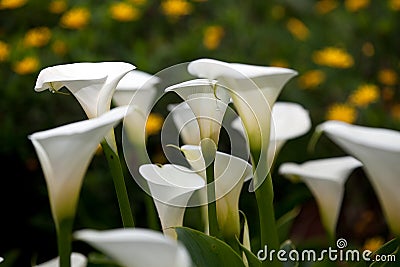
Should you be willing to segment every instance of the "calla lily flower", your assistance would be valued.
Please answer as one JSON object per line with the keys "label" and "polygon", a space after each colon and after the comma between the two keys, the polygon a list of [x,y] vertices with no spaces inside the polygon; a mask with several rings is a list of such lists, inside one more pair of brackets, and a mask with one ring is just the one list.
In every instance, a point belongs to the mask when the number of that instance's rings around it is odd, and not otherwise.
{"label": "calla lily flower", "polygon": [[[175,125],[176,126],[184,144],[189,145],[199,145],[201,140],[199,132],[199,126],[196,120],[196,117],[192,111],[190,107],[185,101],[181,103],[176,105],[171,105],[173,104],[168,105],[168,109],[170,112],[168,116],[172,116],[172,119]],[[165,122],[167,122],[169,117],[166,118]]]}
{"label": "calla lily flower", "polygon": [[195,79],[171,86],[165,89],[166,92],[173,91],[177,93],[190,107],[195,116],[199,126],[201,140],[206,139],[211,139],[216,144],[218,144],[220,130],[223,118],[228,104],[230,100],[230,98],[227,90],[220,86],[216,81],[212,81],[205,79]]}
{"label": "calla lily flower", "polygon": [[300,165],[293,163],[285,163],[280,166],[279,173],[289,178],[293,179],[299,178],[304,181],[314,196],[319,207],[322,223],[332,238],[334,235],[344,193],[344,185],[348,177],[354,169],[363,166],[361,162],[352,157],[346,156],[348,157],[341,157],[308,161]]}
{"label": "calla lily flower", "polygon": [[270,137],[270,119],[272,107],[280,93],[283,87],[293,76],[297,75],[296,71],[290,69],[274,67],[266,67],[234,63],[228,63],[211,59],[198,59],[190,63],[188,67],[189,73],[198,77],[216,80],[222,85],[228,89],[234,104],[241,118],[246,130],[249,142],[251,153],[256,164],[261,163],[260,169],[257,172],[257,180],[255,185],[255,189],[259,186],[268,173],[270,166],[264,166],[267,163],[266,156],[262,151],[267,151]]}
{"label": "calla lily flower", "polygon": [[124,118],[124,129],[131,143],[145,145],[145,130],[146,118],[152,107],[154,99],[157,93],[157,89],[155,86],[160,82],[159,78],[144,72],[136,70],[132,70],[125,75],[120,81],[117,86],[113,96],[113,102],[118,106],[123,106],[128,105],[135,106],[135,108],[141,112],[133,112]]}
{"label": "calla lily flower", "polygon": [[[75,252],[71,254],[71,267],[86,267],[87,265],[87,258],[83,255],[79,253],[75,253]],[[60,265],[58,256],[57,258],[51,260],[47,262],[37,265],[33,266],[36,267],[59,267]]]}
{"label": "calla lily flower", "polygon": [[[89,119],[97,117],[110,110],[111,100],[118,83],[127,73],[136,68],[132,64],[123,62],[99,62],[95,63],[84,62],[53,66],[41,70],[36,81],[35,90],[40,92],[48,89],[54,93],[64,87],[65,87],[71,92],[81,105]],[[116,153],[116,147],[114,134],[112,130],[106,137],[107,142]]]}
{"label": "calla lily flower", "polygon": [[[277,155],[287,140],[296,138],[308,132],[311,127],[311,121],[308,110],[306,110],[300,105],[296,103],[282,102],[276,102],[272,109],[270,144],[268,148],[268,161],[269,159],[268,167],[272,164]],[[241,120],[238,116],[232,123],[232,127],[238,131],[246,138],[246,134],[241,122]]]}
{"label": "calla lily flower", "polygon": [[394,234],[400,237],[400,215],[399,211],[400,205],[400,195],[398,191],[400,187],[400,181],[399,177],[400,171],[400,132],[388,129],[359,126],[337,121],[328,121],[321,124],[317,127],[316,131],[324,133],[344,150],[351,155],[358,159],[363,163],[364,169],[374,188],[381,205],[389,227]]}
{"label": "calla lily flower", "polygon": [[[240,193],[244,182],[252,178],[252,166],[247,162],[237,157],[220,152],[217,152],[214,165],[215,181],[216,200],[217,216],[219,228],[225,237],[233,238],[240,235],[239,201]],[[206,172],[205,174],[206,165],[199,146],[183,145],[181,149],[193,170],[200,174],[206,181]],[[204,195],[203,199],[207,199]],[[209,202],[214,200],[208,200]]]}
{"label": "calla lily flower", "polygon": [[59,127],[49,130],[35,133],[29,136],[35,148],[44,173],[49,195],[51,208],[54,219],[57,225],[62,219],[74,217],[81,185],[88,166],[100,142],[104,137],[124,116],[127,112],[127,107],[120,107],[112,110],[96,118],[78,122]]}
{"label": "calla lily flower", "polygon": [[160,219],[163,231],[167,235],[176,238],[176,234],[173,228],[171,227],[182,226],[185,209],[192,194],[197,190],[199,190],[205,186],[205,183],[202,177],[193,171],[182,166],[167,164],[162,166],[151,164],[146,164],[139,167],[139,173],[146,179]]}
{"label": "calla lily flower", "polygon": [[161,266],[170,267],[188,267],[192,266],[191,258],[185,247],[175,240],[169,238],[153,230],[137,228],[129,229],[118,229],[102,231],[90,230],[82,230],[75,232],[75,238],[86,242],[93,246],[112,258],[120,264],[126,267],[157,267]]}

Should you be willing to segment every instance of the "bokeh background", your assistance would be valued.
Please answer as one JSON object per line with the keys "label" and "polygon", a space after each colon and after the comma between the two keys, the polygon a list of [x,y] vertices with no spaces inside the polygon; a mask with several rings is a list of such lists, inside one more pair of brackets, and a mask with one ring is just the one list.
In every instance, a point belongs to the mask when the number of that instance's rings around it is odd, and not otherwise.
{"label": "bokeh background", "polygon": [[[205,57],[231,62],[286,67],[297,70],[300,74],[287,84],[278,100],[297,102],[310,111],[313,127],[327,119],[335,119],[368,126],[400,129],[400,102],[399,81],[400,59],[400,0],[272,0],[268,1],[210,0],[122,0],[118,1],[72,0],[0,0],[0,161],[1,165],[0,190],[0,257],[7,259],[1,266],[30,266],[31,262],[42,262],[56,256],[55,230],[51,216],[43,174],[28,137],[31,133],[84,119],[85,115],[74,97],[47,92],[37,93],[33,90],[38,73],[44,67],[72,62],[123,61],[132,63],[140,70],[153,74],[172,65]],[[355,246],[377,246],[390,238],[378,202],[362,170],[356,170],[346,184],[346,192],[337,232]],[[84,182],[75,225],[76,229],[84,228],[107,229],[121,226],[118,209],[106,163],[100,152],[94,158]],[[298,247],[323,246],[327,243],[312,195],[303,184],[294,184],[275,174],[276,213],[278,218],[295,207],[302,208],[288,234]],[[306,160],[345,154],[326,138],[322,137],[313,153],[306,151],[313,129],[307,135],[288,142],[281,152],[277,164],[287,161],[302,162]],[[143,193],[127,174],[127,182],[138,226],[149,227]],[[245,186],[240,205],[247,215],[257,249],[257,217],[254,197]],[[158,127],[163,121],[156,118],[149,141],[149,150],[155,162],[165,163],[158,142]],[[189,210],[185,219],[188,225],[196,228],[197,212]],[[74,243],[76,250],[89,251],[88,246]],[[165,110],[161,109],[153,111],[163,118]]]}

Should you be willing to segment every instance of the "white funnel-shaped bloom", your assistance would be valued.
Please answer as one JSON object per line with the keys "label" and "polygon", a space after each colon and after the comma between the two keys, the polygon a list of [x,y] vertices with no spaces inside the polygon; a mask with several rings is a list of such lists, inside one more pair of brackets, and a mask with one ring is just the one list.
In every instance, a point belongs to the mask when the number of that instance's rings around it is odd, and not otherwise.
{"label": "white funnel-shaped bloom", "polygon": [[158,232],[149,229],[133,228],[127,229],[118,229],[101,231],[91,230],[82,230],[75,232],[74,237],[79,240],[85,241],[94,247],[110,257],[125,267],[157,267],[161,266],[170,267],[188,267],[192,266],[191,258],[185,247],[178,242],[165,236]]}
{"label": "white funnel-shaped bloom", "polygon": [[[225,236],[234,237],[235,235],[239,236],[240,232],[239,203],[239,198],[244,181],[251,179],[252,175],[252,166],[247,162],[239,158],[217,151],[214,165],[217,218],[220,230]],[[204,159],[202,156],[200,146],[196,146],[186,145],[181,147],[181,149],[192,168],[192,169],[198,173],[206,180],[206,168]],[[202,199],[207,199],[205,195]],[[213,200],[208,200],[208,202],[215,201]]]}
{"label": "white funnel-shaped bloom", "polygon": [[230,99],[228,91],[215,81],[211,81],[206,79],[196,79],[176,84],[165,89],[166,92],[173,91],[177,93],[190,107],[198,123],[200,132],[200,138],[203,139],[210,138],[216,144],[218,143],[219,135],[222,122],[226,109]]}
{"label": "white funnel-shaped bloom", "polygon": [[176,234],[173,228],[171,227],[182,226],[185,209],[192,194],[196,191],[204,187],[205,183],[202,177],[196,173],[182,166],[167,164],[162,166],[151,164],[140,165],[139,172],[146,180],[151,194],[154,200],[164,233],[172,237],[176,238]]}
{"label": "white funnel-shaped bloom", "polygon": [[388,129],[359,126],[337,121],[328,121],[319,125],[316,130],[321,132],[325,132],[327,136],[348,153],[358,159],[363,163],[364,169],[374,188],[381,205],[389,227],[394,234],[400,236],[400,195],[398,191],[400,187],[400,132]]}
{"label": "white funnel-shaped bloom", "polygon": [[[66,87],[71,92],[81,105],[89,119],[97,117],[110,110],[111,100],[118,83],[124,75],[136,68],[132,64],[123,62],[95,62],[97,63],[82,62],[48,67],[40,71],[35,86],[35,91],[43,91],[47,89],[53,92],[59,91],[62,87]],[[107,142],[116,152],[116,145],[113,130],[106,137]]]}
{"label": "white funnel-shaped bloom", "polygon": [[[71,255],[71,267],[86,267],[87,265],[87,258],[83,255],[82,254],[73,252]],[[36,267],[59,267],[60,265],[59,261],[59,257],[58,257],[51,260],[41,264],[33,266]]]}
{"label": "white funnel-shaped bloom", "polygon": [[[286,141],[296,138],[308,132],[311,127],[311,120],[309,114],[309,112],[300,105],[296,103],[282,102],[276,102],[272,109],[270,144],[268,148],[268,160],[270,161],[269,166],[274,160]],[[241,133],[246,138],[246,134],[240,118],[236,118],[232,123],[232,127]]]}
{"label": "white funnel-shaped bloom", "polygon": [[289,178],[300,178],[308,187],[316,199],[320,212],[322,223],[332,238],[335,236],[336,226],[339,215],[344,193],[344,185],[348,177],[355,168],[362,166],[361,162],[352,157],[338,157],[336,158],[332,158],[308,161],[302,164],[287,163],[282,164],[279,169],[279,173]]}
{"label": "white funnel-shaped bloom", "polygon": [[59,127],[49,130],[35,133],[29,136],[35,148],[44,173],[49,195],[51,208],[54,219],[56,223],[65,218],[73,218],[75,213],[80,190],[83,179],[88,166],[100,142],[109,131],[123,118],[127,111],[127,107],[120,107],[112,110],[96,118],[78,122]]}
{"label": "white funnel-shaped bloom", "polygon": [[190,63],[188,67],[189,73],[198,77],[216,80],[223,86],[229,90],[232,99],[246,130],[253,159],[257,165],[257,180],[254,186],[255,189],[259,186],[269,172],[270,166],[264,166],[267,162],[267,151],[270,138],[270,120],[272,107],[280,93],[283,87],[293,76],[297,75],[296,71],[290,69],[274,67],[266,67],[234,63],[228,63],[211,59],[198,59]]}

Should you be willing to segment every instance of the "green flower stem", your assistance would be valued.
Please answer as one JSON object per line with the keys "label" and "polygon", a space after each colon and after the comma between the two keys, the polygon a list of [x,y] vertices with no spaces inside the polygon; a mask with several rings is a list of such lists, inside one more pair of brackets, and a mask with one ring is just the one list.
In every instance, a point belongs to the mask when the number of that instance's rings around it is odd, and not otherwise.
{"label": "green flower stem", "polygon": [[126,187],[124,178],[122,168],[118,154],[114,152],[112,148],[108,144],[105,140],[101,144],[109,165],[112,175],[117,196],[121,215],[124,228],[125,227],[134,227],[134,222],[129,200]]}
{"label": "green flower stem", "polygon": [[73,218],[65,218],[67,219],[62,219],[57,225],[57,233],[58,251],[60,263],[59,267],[71,267],[71,263],[72,241],[72,236]]}
{"label": "green flower stem", "polygon": [[206,169],[207,183],[207,198],[209,203],[208,206],[209,231],[210,235],[215,237],[219,237],[220,233],[217,218],[216,203],[215,199],[216,197],[215,193],[214,172],[214,161],[208,165]]}
{"label": "green flower stem", "polygon": [[[258,209],[260,226],[261,242],[261,246],[263,247],[267,245],[269,251],[273,250],[278,251],[280,247],[279,238],[276,224],[274,208],[273,204],[274,194],[271,173],[269,172],[265,180],[259,185],[258,179],[256,171],[253,171],[254,177],[253,177],[255,184],[257,184],[258,188],[256,188],[255,193]],[[261,153],[257,150],[251,150],[252,159],[253,167],[254,169],[260,163],[267,162],[266,158],[262,157]],[[268,261],[263,261],[263,266],[278,267],[282,266],[282,263],[275,258],[272,262]]]}

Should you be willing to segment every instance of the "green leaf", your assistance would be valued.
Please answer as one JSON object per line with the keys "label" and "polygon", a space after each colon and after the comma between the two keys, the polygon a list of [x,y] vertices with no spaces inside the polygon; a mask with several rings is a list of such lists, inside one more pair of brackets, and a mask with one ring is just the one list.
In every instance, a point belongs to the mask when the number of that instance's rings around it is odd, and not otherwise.
{"label": "green leaf", "polygon": [[230,246],[218,239],[214,237],[209,236],[203,233],[189,228],[182,227],[175,228],[178,236],[178,240],[182,242],[185,246],[190,254],[194,264],[198,267],[219,267],[223,266],[230,267],[245,267],[245,266],[241,258]]}
{"label": "green leaf", "polygon": [[386,243],[381,247],[369,256],[370,259],[374,259],[377,255],[383,256],[382,255],[388,256],[389,255],[394,255],[396,260],[397,261],[381,261],[369,262],[362,259],[362,261],[354,267],[368,267],[366,266],[375,267],[390,267],[399,266],[400,257],[399,248],[399,241],[396,237]]}
{"label": "green leaf", "polygon": [[248,266],[253,267],[258,267],[262,266],[262,262],[249,250],[242,244],[240,242],[236,237],[236,240],[239,245],[241,250],[245,255],[248,265]]}
{"label": "green leaf", "polygon": [[295,208],[291,210],[279,218],[276,223],[277,225],[277,229],[280,240],[285,240],[288,236],[293,223],[295,218],[297,217],[300,212],[300,207],[295,207]]}

